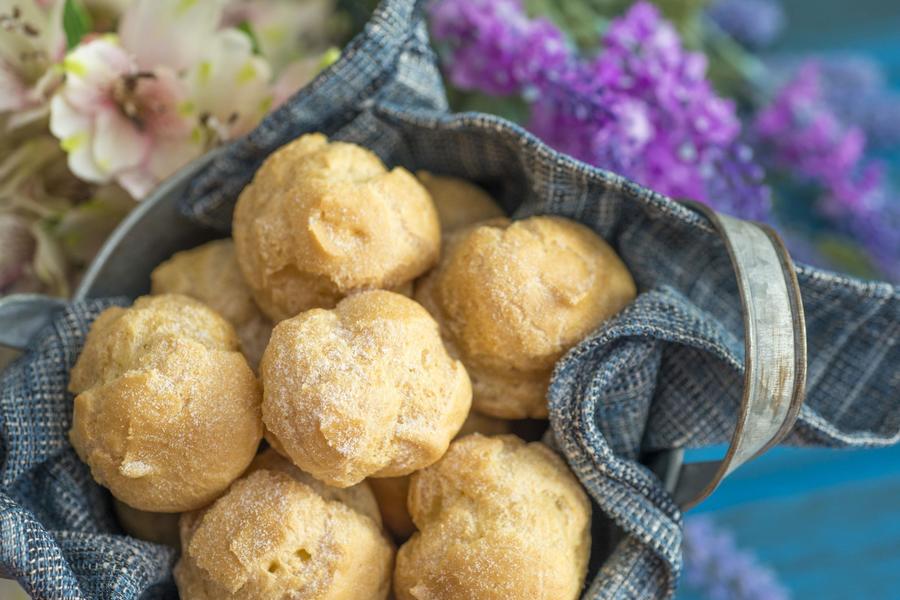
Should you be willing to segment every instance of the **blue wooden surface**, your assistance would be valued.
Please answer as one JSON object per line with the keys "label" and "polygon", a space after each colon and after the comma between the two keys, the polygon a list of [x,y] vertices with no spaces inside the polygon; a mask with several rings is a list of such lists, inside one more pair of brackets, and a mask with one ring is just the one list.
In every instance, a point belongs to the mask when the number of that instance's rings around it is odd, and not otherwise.
{"label": "blue wooden surface", "polygon": [[[737,471],[695,514],[704,513],[733,531],[740,546],[753,550],[775,570],[797,600],[900,599],[900,447],[867,450],[778,449]],[[785,0],[790,27],[777,50],[803,52],[857,52],[877,59],[885,68],[892,86],[900,91],[900,0]],[[685,588],[678,595],[679,600],[695,600],[703,597]]]}
{"label": "blue wooden surface", "polygon": [[[733,531],[740,546],[752,550],[766,563],[772,566],[796,599],[900,599],[900,447],[873,450],[777,449],[744,467],[729,478],[709,500],[686,516],[706,514]],[[692,590],[684,589],[678,596],[680,600],[693,600],[703,597]]]}

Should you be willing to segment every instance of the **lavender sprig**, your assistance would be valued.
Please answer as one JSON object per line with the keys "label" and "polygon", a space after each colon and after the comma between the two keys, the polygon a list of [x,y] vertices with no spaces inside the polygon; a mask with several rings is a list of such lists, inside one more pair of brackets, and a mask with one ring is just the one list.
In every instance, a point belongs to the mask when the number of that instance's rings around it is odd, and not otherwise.
{"label": "lavender sprig", "polygon": [[768,190],[762,182],[762,173],[739,139],[741,128],[733,103],[718,96],[706,80],[706,57],[685,50],[674,28],[650,2],[636,2],[622,17],[613,20],[603,37],[599,54],[594,59],[579,56],[558,29],[546,19],[529,19],[518,0],[440,0],[431,6],[434,37],[449,47],[448,74],[454,85],[491,94],[521,94],[531,105],[530,129],[552,146],[581,160],[620,173],[670,197],[691,197],[740,216],[759,218],[769,213]]}
{"label": "lavender sprig", "polygon": [[684,581],[687,586],[704,592],[710,600],[787,600],[790,596],[789,592],[777,579],[773,571],[760,563],[752,553],[738,548],[732,533],[717,527],[710,518],[701,516],[687,519],[685,524],[684,541]]}
{"label": "lavender sprig", "polygon": [[815,61],[803,63],[775,96],[772,102],[757,114],[753,127],[763,154],[769,158],[770,166],[791,180],[799,182],[819,192],[816,207],[819,213],[836,224],[837,228],[859,240],[885,275],[896,280],[900,275],[900,205],[885,181],[883,164],[866,158],[866,135],[861,128],[845,121],[833,107],[834,100],[828,98],[821,64]]}
{"label": "lavender sprig", "polygon": [[530,20],[519,0],[451,0],[435,2],[431,7],[431,21],[434,38],[448,45],[449,59],[446,63],[449,78],[454,85],[464,90],[479,90],[492,95],[520,94],[527,85],[560,68],[571,59],[564,35],[547,19]]}
{"label": "lavender sprig", "polygon": [[875,61],[867,57],[850,54],[825,56],[817,61],[822,99],[842,120],[858,127],[865,133],[867,146],[875,150],[888,149],[900,144],[900,95],[890,90],[883,67]]}
{"label": "lavender sprig", "polygon": [[831,201],[846,207],[859,206],[882,182],[877,164],[864,162],[865,136],[861,129],[844,123],[825,102],[822,93],[819,65],[813,61],[803,65],[775,97],[771,104],[758,113],[754,124],[756,133],[769,150],[775,166],[783,167],[826,188],[832,196]]}

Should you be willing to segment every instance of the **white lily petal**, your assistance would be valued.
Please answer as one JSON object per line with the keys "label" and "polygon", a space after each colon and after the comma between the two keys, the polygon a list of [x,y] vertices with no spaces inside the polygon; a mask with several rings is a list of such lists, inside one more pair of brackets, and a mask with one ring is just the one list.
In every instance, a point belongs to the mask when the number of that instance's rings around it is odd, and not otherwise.
{"label": "white lily petal", "polygon": [[113,84],[121,75],[133,72],[136,68],[126,51],[111,38],[101,38],[78,47],[67,55],[63,62],[64,69],[66,73],[66,81],[62,91],[73,106],[84,112],[92,112],[105,104]]}
{"label": "white lily petal", "polygon": [[229,26],[236,26],[245,21],[252,23],[254,32],[259,42],[262,54],[270,63],[275,71],[279,72],[300,55],[317,52],[330,42],[328,22],[335,12],[335,0],[268,0],[264,2],[254,1],[233,1],[226,6],[224,23]]}
{"label": "white lily petal", "polygon": [[29,35],[27,41],[33,48],[45,51],[52,61],[58,61],[65,49],[65,37],[62,20],[64,0],[53,0],[49,2],[44,2],[37,0],[2,0],[0,4],[0,14],[11,14],[12,7],[17,8],[20,20],[29,24],[36,35]]}
{"label": "white lily petal", "polygon": [[113,173],[123,170],[132,168],[142,163],[150,149],[151,141],[147,136],[141,133],[133,123],[116,110],[107,110],[100,113],[96,119],[93,142],[93,148],[94,160],[100,169],[108,173]]}
{"label": "white lily petal", "polygon": [[50,130],[60,141],[60,145],[67,154],[67,160],[70,170],[81,179],[94,182],[102,182],[107,180],[107,176],[94,161],[92,148],[93,140],[93,122],[90,117],[74,109],[61,95],[57,94],[51,101],[50,110]]}
{"label": "white lily petal", "polygon": [[51,99],[50,106],[50,129],[53,134],[63,142],[69,137],[74,135],[83,134],[87,135],[91,128],[91,121],[90,117],[72,107],[64,97],[58,94]]}
{"label": "white lily petal", "polygon": [[98,182],[106,181],[107,177],[94,162],[92,148],[92,122],[90,118],[73,109],[61,96],[57,95],[51,100],[51,112],[50,125],[51,131],[60,141],[60,145],[67,154],[67,162],[71,171],[78,177],[87,181]]}
{"label": "white lily petal", "polygon": [[84,180],[97,183],[103,183],[110,180],[109,174],[100,169],[98,165],[94,162],[92,147],[92,140],[90,134],[85,134],[85,137],[69,138],[71,144],[66,149],[68,154],[67,159],[67,163],[71,171],[78,177]]}
{"label": "white lily petal", "polygon": [[246,35],[236,29],[224,29],[216,33],[211,39],[200,63],[189,73],[188,78],[198,110],[210,114],[225,130],[230,138],[250,130],[272,106],[272,96],[269,86],[272,71],[266,60],[253,54],[250,42]]}
{"label": "white lily petal", "polygon": [[141,200],[155,188],[159,181],[142,166],[119,173],[116,178],[117,182],[136,200]]}
{"label": "white lily petal", "polygon": [[82,82],[88,85],[102,85],[124,73],[132,70],[133,64],[127,52],[118,42],[114,36],[105,36],[75,47],[65,58],[64,65],[68,79],[67,83]]}
{"label": "white lily petal", "polygon": [[196,63],[221,20],[225,0],[136,0],[126,9],[119,26],[119,33],[122,43],[136,58],[142,69],[150,69],[160,66],[167,66],[179,71],[190,67]]}

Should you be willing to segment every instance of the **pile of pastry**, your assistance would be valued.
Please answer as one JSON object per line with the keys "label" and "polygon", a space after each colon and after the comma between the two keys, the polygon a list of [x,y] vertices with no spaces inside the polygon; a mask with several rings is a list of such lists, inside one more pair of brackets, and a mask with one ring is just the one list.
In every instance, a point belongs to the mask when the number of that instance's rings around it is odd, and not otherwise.
{"label": "pile of pastry", "polygon": [[375,153],[313,133],[299,138],[270,156],[240,196],[234,214],[233,237],[179,253],[152,272],[152,292],[128,308],[110,307],[96,319],[71,375],[70,388],[75,395],[71,442],[98,482],[112,491],[123,526],[134,535],[160,541],[174,520],[181,551],[174,576],[184,599],[409,599],[573,599],[581,592],[590,550],[590,502],[564,461],[544,443],[518,438],[522,420],[547,419],[546,392],[555,361],[635,297],[635,283],[616,253],[589,228],[565,218],[540,216],[510,222],[483,189],[459,179],[386,168]]}

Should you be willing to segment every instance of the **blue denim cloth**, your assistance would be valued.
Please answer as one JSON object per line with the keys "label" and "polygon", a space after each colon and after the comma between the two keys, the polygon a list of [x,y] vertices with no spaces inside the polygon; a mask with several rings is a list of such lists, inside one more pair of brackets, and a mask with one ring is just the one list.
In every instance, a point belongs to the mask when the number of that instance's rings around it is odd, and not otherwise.
{"label": "blue denim cloth", "polygon": [[[364,32],[349,44],[341,59],[246,138],[235,143],[199,177],[182,207],[187,217],[227,232],[235,199],[266,155],[305,132],[316,131],[373,148],[387,163],[466,177],[485,185],[512,215],[559,214],[584,222],[612,243],[630,268],[641,291],[638,300],[567,354],[557,366],[549,393],[553,440],[594,500],[597,519],[609,518],[623,533],[611,554],[590,573],[584,598],[671,598],[681,567],[682,516],[658,479],[636,460],[642,451],[723,443],[733,432],[743,379],[743,332],[735,279],[725,248],[703,218],[681,205],[612,174],[556,153],[515,124],[484,114],[450,114],[421,15],[412,0],[389,0],[378,10]],[[72,303],[0,379],[0,574],[19,579],[34,598],[155,598],[175,596],[169,571],[174,557],[170,550],[123,536],[111,516],[107,494],[92,482],[87,468],[77,460],[66,438],[71,418],[71,397],[65,390],[68,375],[91,322],[110,300]],[[833,446],[878,446],[900,442],[900,289],[884,283],[866,283],[800,265],[798,272],[806,311],[809,355],[808,396],[788,444]]]}

